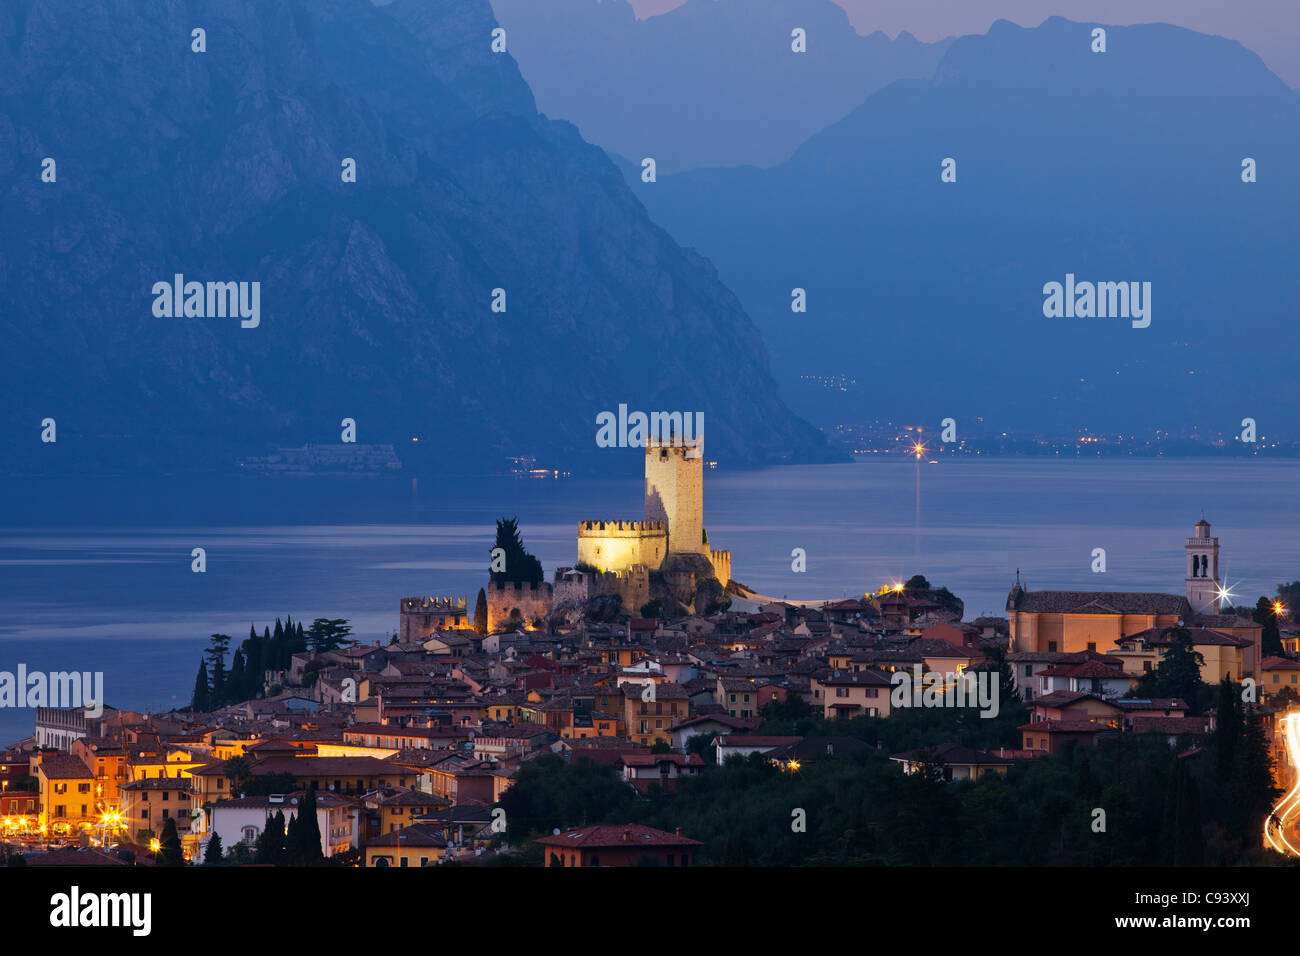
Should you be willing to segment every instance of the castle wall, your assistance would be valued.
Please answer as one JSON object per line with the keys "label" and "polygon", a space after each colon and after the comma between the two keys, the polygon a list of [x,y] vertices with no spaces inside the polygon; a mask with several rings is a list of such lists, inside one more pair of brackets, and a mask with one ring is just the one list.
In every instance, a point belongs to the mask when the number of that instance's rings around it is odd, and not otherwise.
{"label": "castle wall", "polygon": [[621,597],[623,612],[635,615],[639,613],[639,609],[650,600],[649,569],[642,564],[626,570],[601,574],[589,572],[573,572],[568,569],[558,569],[555,575],[554,594],[554,606],[558,607],[565,604],[579,604],[594,597],[617,594]]}
{"label": "castle wall", "polygon": [[667,553],[668,545],[665,525],[660,521],[583,521],[578,526],[578,561],[606,571],[618,571],[627,570],[639,565],[658,569]]}
{"label": "castle wall", "polygon": [[703,541],[702,504],[702,484],[703,464],[702,449],[695,444],[662,445],[651,442],[646,446],[646,519],[654,521],[663,521],[667,530],[669,554],[709,554],[709,548]]}
{"label": "castle wall", "polygon": [[460,629],[471,627],[473,623],[468,614],[466,598],[409,597],[401,599],[399,606],[399,640],[403,643],[422,642],[430,637],[435,630]]}
{"label": "castle wall", "polygon": [[486,590],[488,613],[488,630],[491,631],[506,624],[510,618],[512,610],[518,608],[524,625],[531,625],[535,618],[545,618],[553,609],[553,586],[548,583],[490,582]]}

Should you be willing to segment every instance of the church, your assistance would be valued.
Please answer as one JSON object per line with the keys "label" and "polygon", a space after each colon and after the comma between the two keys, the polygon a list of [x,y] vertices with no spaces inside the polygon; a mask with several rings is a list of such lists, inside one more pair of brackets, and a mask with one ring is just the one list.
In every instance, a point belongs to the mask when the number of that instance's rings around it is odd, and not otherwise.
{"label": "church", "polygon": [[1210,536],[1211,524],[1202,517],[1185,543],[1185,593],[1181,595],[1147,592],[1084,591],[1031,591],[1018,580],[1009,593],[1006,606],[1010,631],[1009,653],[1071,653],[1088,652],[1116,655],[1124,660],[1126,672],[1140,673],[1154,668],[1167,642],[1159,635],[1167,627],[1187,627],[1197,651],[1206,659],[1201,676],[1211,683],[1223,678],[1259,677],[1262,627],[1251,619],[1224,612],[1224,593],[1219,576],[1219,538]]}

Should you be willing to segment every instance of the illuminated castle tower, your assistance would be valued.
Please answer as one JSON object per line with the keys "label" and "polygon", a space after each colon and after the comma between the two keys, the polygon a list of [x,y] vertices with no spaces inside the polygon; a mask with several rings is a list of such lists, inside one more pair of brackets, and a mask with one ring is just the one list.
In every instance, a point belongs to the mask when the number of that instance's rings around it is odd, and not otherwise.
{"label": "illuminated castle tower", "polygon": [[703,467],[702,448],[699,442],[678,442],[648,442],[646,448],[645,471],[645,516],[647,521],[662,521],[668,535],[668,555],[700,554],[708,557],[711,551],[703,539],[702,506],[702,485]]}
{"label": "illuminated castle tower", "polygon": [[1203,518],[1195,525],[1194,536],[1187,539],[1185,547],[1187,558],[1186,597],[1195,612],[1209,614],[1218,614],[1220,609],[1219,600],[1220,583],[1219,578],[1219,538],[1210,536],[1210,524]]}

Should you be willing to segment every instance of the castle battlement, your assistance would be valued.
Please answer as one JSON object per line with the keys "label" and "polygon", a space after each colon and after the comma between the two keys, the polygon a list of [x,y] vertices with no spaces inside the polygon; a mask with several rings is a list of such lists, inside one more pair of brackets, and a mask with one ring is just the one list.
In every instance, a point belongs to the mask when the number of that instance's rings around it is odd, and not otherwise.
{"label": "castle battlement", "polygon": [[465,611],[467,607],[467,599],[463,597],[456,598],[448,597],[417,597],[401,598],[401,608],[402,612],[419,613],[429,613],[441,611],[453,611],[458,610]]}
{"label": "castle battlement", "polygon": [[579,536],[603,536],[607,537],[630,536],[639,536],[649,534],[666,534],[666,523],[660,520],[648,521],[603,521],[591,520],[579,522]]}
{"label": "castle battlement", "polygon": [[606,580],[610,581],[638,579],[647,575],[649,570],[645,565],[638,565],[631,568],[616,570],[581,570],[565,567],[557,568],[555,575],[556,582],[577,577],[585,577],[598,580]]}
{"label": "castle battlement", "polygon": [[487,591],[488,595],[511,593],[510,594],[543,592],[549,594],[552,589],[552,585],[545,582],[501,582],[489,581]]}

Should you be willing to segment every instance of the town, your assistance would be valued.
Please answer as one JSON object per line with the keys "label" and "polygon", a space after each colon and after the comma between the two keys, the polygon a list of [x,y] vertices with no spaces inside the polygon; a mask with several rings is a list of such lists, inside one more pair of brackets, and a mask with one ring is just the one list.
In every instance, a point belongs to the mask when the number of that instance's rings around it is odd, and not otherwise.
{"label": "town", "polygon": [[1184,542],[1183,593],[1036,590],[1014,575],[1003,615],[965,619],[961,598],[919,574],[841,600],[780,601],[755,592],[732,578],[732,553],[712,547],[703,524],[703,448],[689,441],[646,444],[644,518],[579,520],[576,561],[546,580],[515,519],[501,519],[477,597],[401,597],[389,641],[357,642],[347,620],[277,621],[232,647],[229,635],[212,635],[187,709],[151,714],[106,707],[36,708],[34,734],[0,756],[0,853],[10,866],[104,865],[599,866],[981,863],[1255,863],[1296,856],[1295,799],[1277,800],[1294,782],[1288,708],[1300,701],[1300,638],[1286,606],[1298,584],[1239,611],[1220,575],[1220,545],[1203,516]]}

